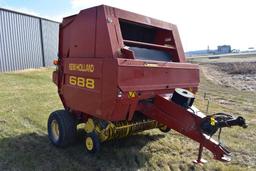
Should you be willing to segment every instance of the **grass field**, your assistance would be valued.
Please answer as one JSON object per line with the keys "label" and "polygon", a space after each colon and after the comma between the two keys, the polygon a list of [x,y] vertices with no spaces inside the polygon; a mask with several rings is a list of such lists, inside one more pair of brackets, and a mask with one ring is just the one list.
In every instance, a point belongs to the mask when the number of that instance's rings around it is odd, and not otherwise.
{"label": "grass field", "polygon": [[196,159],[198,144],[173,131],[167,134],[162,133],[156,129],[137,134],[123,139],[103,143],[100,153],[93,156],[85,153],[82,141],[71,147],[66,149],[59,149],[52,146],[48,141],[46,127],[49,113],[62,107],[61,103],[57,95],[56,87],[51,81],[51,69],[42,69],[38,70],[14,73],[8,73],[0,74],[0,170],[75,170],[179,170],[227,170],[231,171],[244,170],[256,170],[256,119],[255,115],[256,107],[256,94],[252,92],[241,91],[231,88],[222,87],[209,81],[201,74],[201,85],[197,96],[196,105],[204,112],[206,103],[203,99],[204,92],[207,92],[207,97],[211,99],[210,112],[218,112],[222,111],[244,116],[249,122],[249,126],[247,129],[235,128],[223,130],[223,141],[230,147],[233,152],[233,160],[229,163],[223,163],[213,160],[209,152],[205,152],[203,157],[210,162],[202,166],[192,164],[192,160]]}

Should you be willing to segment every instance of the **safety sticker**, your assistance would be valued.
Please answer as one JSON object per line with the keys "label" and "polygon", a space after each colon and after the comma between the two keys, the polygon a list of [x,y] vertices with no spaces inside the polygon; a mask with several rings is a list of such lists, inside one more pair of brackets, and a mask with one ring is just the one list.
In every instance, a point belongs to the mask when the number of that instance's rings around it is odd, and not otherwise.
{"label": "safety sticker", "polygon": [[128,98],[135,98],[136,96],[136,92],[134,91],[130,91],[128,94]]}

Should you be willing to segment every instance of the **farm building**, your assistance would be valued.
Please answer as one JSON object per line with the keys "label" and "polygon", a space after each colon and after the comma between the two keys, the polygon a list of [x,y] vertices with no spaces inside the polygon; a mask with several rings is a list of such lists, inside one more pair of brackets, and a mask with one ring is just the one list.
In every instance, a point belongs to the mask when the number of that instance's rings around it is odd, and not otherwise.
{"label": "farm building", "polygon": [[25,69],[32,68],[36,68],[48,66],[52,65],[52,60],[57,58],[58,39],[58,35],[59,23],[54,21],[26,14],[5,9],[0,8],[0,72],[6,72]]}
{"label": "farm building", "polygon": [[217,50],[216,53],[218,54],[222,54],[231,53],[231,46],[229,45],[220,45],[222,46],[217,46]]}

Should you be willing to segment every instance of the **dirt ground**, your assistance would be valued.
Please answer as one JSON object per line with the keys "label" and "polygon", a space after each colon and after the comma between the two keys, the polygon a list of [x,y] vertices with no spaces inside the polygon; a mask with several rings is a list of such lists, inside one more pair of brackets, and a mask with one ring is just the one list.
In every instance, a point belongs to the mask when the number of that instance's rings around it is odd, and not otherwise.
{"label": "dirt ground", "polygon": [[217,62],[213,63],[207,63],[201,64],[201,67],[204,74],[209,80],[227,87],[233,87],[239,90],[254,91],[256,91],[256,62]]}

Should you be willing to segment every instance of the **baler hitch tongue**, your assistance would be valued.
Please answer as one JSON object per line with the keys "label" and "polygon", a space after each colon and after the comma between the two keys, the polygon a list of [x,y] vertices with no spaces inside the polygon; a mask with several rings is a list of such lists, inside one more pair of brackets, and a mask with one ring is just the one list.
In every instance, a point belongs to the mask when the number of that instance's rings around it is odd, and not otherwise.
{"label": "baler hitch tongue", "polygon": [[[232,116],[228,114],[222,113],[218,113],[211,115],[207,116],[201,112],[193,105],[194,97],[193,93],[183,89],[175,89],[175,92],[172,94],[167,94],[157,95],[154,99],[153,103],[145,102],[140,103],[140,109],[144,114],[160,123],[165,125],[169,128],[175,130],[183,135],[192,139],[200,144],[198,158],[193,162],[198,163],[202,163],[207,162],[202,159],[202,153],[204,147],[210,151],[211,151],[214,156],[214,159],[226,162],[230,161],[231,159],[229,150],[222,145],[219,140],[220,140],[221,129],[225,127],[240,126],[246,128],[247,126],[244,117],[237,117],[236,119]],[[214,140],[212,137],[219,129],[218,141]]]}
{"label": "baler hitch tongue", "polygon": [[220,128],[224,127],[239,126],[245,128],[249,127],[248,126],[246,123],[245,119],[242,117],[240,116],[235,119],[230,119],[226,121],[219,122],[218,127]]}
{"label": "baler hitch tongue", "polygon": [[[225,127],[238,126],[245,128],[249,127],[248,126],[246,123],[245,119],[239,115],[236,119],[232,116],[228,114],[222,113],[217,113],[206,117],[202,119],[201,126],[201,131],[206,134],[210,136],[211,136],[217,132],[220,129]],[[220,138],[220,133],[219,135],[219,140]]]}
{"label": "baler hitch tongue", "polygon": [[[228,114],[222,113],[215,113],[217,114],[210,115],[203,118],[200,125],[202,133],[204,134],[205,139],[210,140],[211,144],[207,143],[204,144],[200,143],[198,158],[198,159],[192,162],[197,163],[206,163],[206,160],[201,159],[203,148],[204,146],[212,152],[214,156],[214,159],[224,162],[228,162],[231,161],[231,153],[221,144],[220,143],[220,139],[221,129],[225,127],[238,126],[245,128],[247,128],[247,126],[246,122],[244,118],[240,116],[235,119],[234,117]],[[218,130],[220,131],[218,137],[218,142],[214,140],[211,138]]]}
{"label": "baler hitch tongue", "polygon": [[[211,146],[207,147],[214,155],[214,159],[225,162],[227,162],[231,161],[231,154],[223,145],[218,142],[212,139],[211,140],[212,135],[216,133],[219,129],[220,131],[218,137],[218,141],[220,141],[220,139],[221,129],[225,127],[238,126],[245,128],[249,127],[248,126],[244,118],[240,116],[235,119],[230,115],[229,114],[221,113],[217,113],[206,117],[202,119],[201,126],[201,130],[203,134],[204,132],[205,137],[218,146],[212,146],[215,148],[209,147]],[[196,163],[205,163],[206,161],[202,159],[201,158],[203,149],[203,145],[200,143],[198,158],[198,159],[193,162]],[[207,146],[207,144],[204,145]]]}

